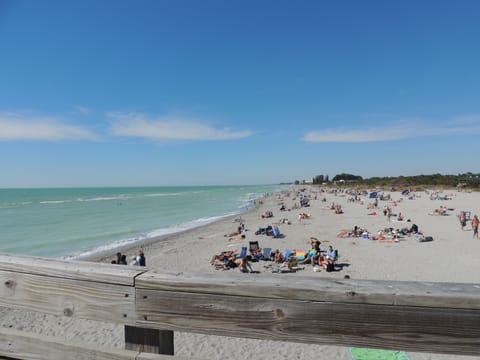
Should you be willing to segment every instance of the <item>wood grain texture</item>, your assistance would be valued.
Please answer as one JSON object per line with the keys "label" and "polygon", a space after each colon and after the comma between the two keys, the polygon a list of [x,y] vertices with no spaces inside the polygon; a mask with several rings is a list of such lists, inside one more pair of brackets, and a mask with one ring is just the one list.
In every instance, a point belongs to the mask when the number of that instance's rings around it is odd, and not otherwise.
{"label": "wood grain texture", "polygon": [[307,278],[278,277],[274,279],[256,276],[255,274],[240,274],[236,273],[222,274],[216,274],[213,281],[211,275],[205,274],[167,273],[152,270],[137,276],[136,281],[136,287],[144,289],[155,289],[168,291],[225,295],[249,296],[269,298],[312,301],[326,301],[380,305],[396,305],[451,308],[480,310],[480,284],[413,282],[358,280],[350,280],[321,279],[317,277]]}
{"label": "wood grain texture", "polygon": [[23,309],[56,315],[126,324],[134,324],[136,315],[135,306],[135,287],[92,281],[74,280],[48,276],[32,275],[20,273],[0,271],[0,306]]}
{"label": "wood grain texture", "polygon": [[8,329],[0,328],[0,356],[6,356],[17,359],[48,360],[61,359],[90,360],[166,360],[196,360],[192,358],[179,357],[155,354],[141,353],[135,351],[103,348],[95,347],[91,344],[62,340],[55,338]]}
{"label": "wood grain texture", "polygon": [[476,355],[480,354],[480,311],[470,310],[400,306],[289,300],[238,296],[184,293],[146,289],[139,289],[137,295],[137,311],[140,318],[138,326],[152,327],[181,331],[261,339],[319,344],[374,347],[404,350]]}
{"label": "wood grain texture", "polygon": [[147,270],[146,268],[139,269],[138,267],[117,265],[89,262],[86,261],[64,260],[49,258],[35,257],[20,255],[13,255],[4,253],[0,253],[0,271],[16,272],[68,279],[92,281],[123,285],[133,286],[136,276]]}

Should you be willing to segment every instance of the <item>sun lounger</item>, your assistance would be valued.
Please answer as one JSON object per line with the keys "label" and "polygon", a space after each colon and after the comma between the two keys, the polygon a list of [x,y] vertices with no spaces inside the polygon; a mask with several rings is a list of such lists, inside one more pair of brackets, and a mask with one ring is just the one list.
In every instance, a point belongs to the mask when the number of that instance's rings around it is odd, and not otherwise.
{"label": "sun lounger", "polygon": [[267,260],[265,261],[271,260],[272,248],[263,248],[262,253],[263,260]]}
{"label": "sun lounger", "polygon": [[283,236],[280,231],[278,226],[274,225],[276,226],[273,226],[273,236],[274,238],[278,238],[283,237]]}
{"label": "sun lounger", "polygon": [[242,247],[240,255],[239,254],[238,258],[244,258],[247,254],[247,247]]}

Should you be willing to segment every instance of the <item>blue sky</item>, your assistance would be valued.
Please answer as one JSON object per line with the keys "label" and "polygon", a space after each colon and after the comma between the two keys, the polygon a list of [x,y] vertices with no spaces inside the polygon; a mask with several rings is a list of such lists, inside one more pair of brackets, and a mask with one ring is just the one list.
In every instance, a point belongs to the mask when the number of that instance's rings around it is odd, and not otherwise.
{"label": "blue sky", "polygon": [[442,173],[478,172],[480,113],[480,1],[323,1],[243,0],[239,1],[183,0],[133,1],[0,1],[0,187],[37,187],[242,184],[266,184],[308,179],[320,174],[332,176],[344,172],[367,177]]}

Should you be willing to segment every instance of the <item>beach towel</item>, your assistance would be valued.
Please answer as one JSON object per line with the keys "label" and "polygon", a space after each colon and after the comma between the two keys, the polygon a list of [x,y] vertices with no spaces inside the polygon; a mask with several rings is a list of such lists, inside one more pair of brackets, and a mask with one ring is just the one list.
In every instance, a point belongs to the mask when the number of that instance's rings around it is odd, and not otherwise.
{"label": "beach towel", "polygon": [[408,354],[403,351],[389,350],[378,349],[361,348],[349,347],[352,360],[409,360]]}
{"label": "beach towel", "polygon": [[307,255],[306,251],[302,250],[296,250],[296,259],[301,261],[301,260],[305,259],[306,255]]}

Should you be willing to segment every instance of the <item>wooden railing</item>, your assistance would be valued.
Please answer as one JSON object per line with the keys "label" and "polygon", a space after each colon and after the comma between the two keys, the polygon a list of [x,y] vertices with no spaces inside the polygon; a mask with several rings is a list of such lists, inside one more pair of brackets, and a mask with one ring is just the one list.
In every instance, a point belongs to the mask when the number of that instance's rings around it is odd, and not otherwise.
{"label": "wooden railing", "polygon": [[[84,319],[92,319],[125,325],[126,350],[89,349],[102,358],[137,358],[162,359],[161,355],[146,354],[145,351],[173,354],[173,332],[177,331],[305,343],[394,349],[410,351],[472,355],[480,355],[480,284],[338,280],[289,276],[266,277],[259,274],[243,274],[230,272],[209,274],[166,273],[144,268],[77,261],[69,261],[4,254],[0,254],[0,306]],[[0,355],[15,358],[48,358],[41,355],[51,348],[57,351],[83,351],[84,359],[95,358],[84,351],[86,347],[32,336],[3,328],[0,332]]]}

